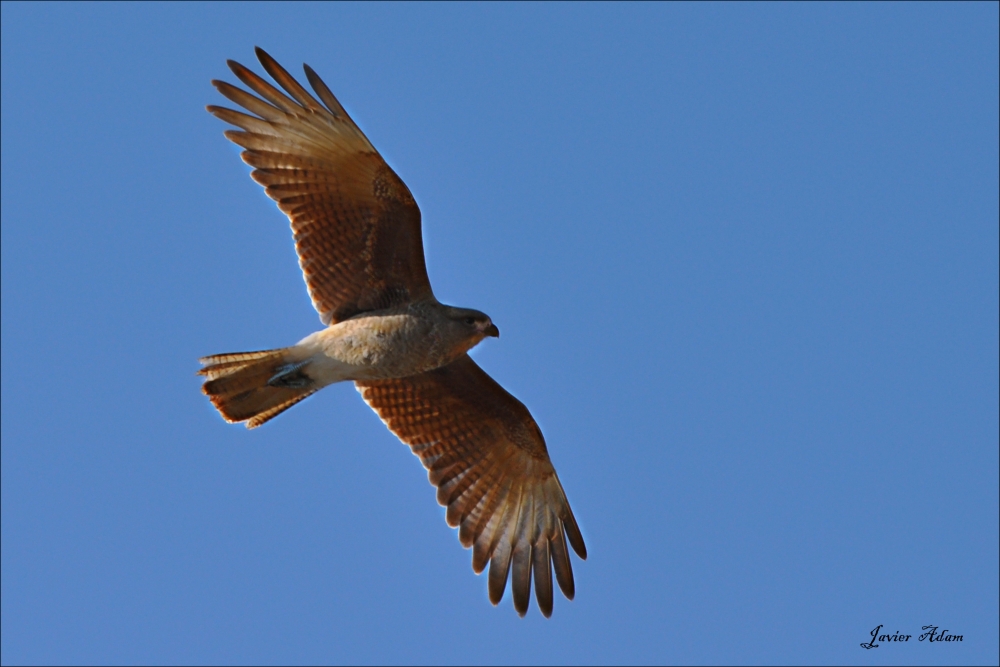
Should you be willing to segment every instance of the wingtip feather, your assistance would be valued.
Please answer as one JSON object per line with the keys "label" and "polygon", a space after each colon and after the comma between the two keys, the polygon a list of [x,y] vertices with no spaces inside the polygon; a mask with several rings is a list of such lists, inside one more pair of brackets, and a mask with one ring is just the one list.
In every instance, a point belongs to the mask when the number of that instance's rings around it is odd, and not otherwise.
{"label": "wingtip feather", "polygon": [[579,557],[583,560],[587,560],[587,549],[580,530],[572,513],[567,503],[566,508],[566,514],[561,518],[563,523],[568,540]]}
{"label": "wingtip feather", "polygon": [[347,117],[347,113],[337,99],[316,72],[307,64],[303,64],[303,68],[305,72],[308,81],[321,100],[331,113],[336,117]]}

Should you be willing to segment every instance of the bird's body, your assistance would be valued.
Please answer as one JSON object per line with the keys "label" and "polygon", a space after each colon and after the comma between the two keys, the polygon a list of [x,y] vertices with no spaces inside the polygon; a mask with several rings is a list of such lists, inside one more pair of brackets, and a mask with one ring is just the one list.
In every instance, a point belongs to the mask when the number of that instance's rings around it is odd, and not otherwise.
{"label": "bird's body", "polygon": [[[461,315],[474,320],[474,324],[456,323],[449,315],[449,311],[459,311],[433,301],[424,301],[384,310],[360,314],[306,337],[295,347],[311,351],[317,367],[317,380],[329,378],[329,382],[372,380],[407,377],[448,364],[492,332],[493,325],[485,315]],[[473,336],[468,335],[467,326],[472,329]]]}
{"label": "bird's body", "polygon": [[361,314],[310,335],[298,343],[296,347],[308,352],[317,382],[325,384],[346,380],[376,380],[409,376],[444,365],[452,360],[447,353],[450,347],[444,339],[434,317],[424,308],[407,306],[387,310]]}
{"label": "bird's body", "polygon": [[477,366],[466,353],[485,338],[500,336],[491,319],[480,311],[443,305],[434,297],[427,277],[420,234],[420,212],[409,190],[381,157],[322,81],[306,65],[305,72],[322,105],[260,48],[260,62],[291,98],[232,60],[229,66],[260,98],[223,82],[213,81],[220,92],[255,115],[212,106],[208,111],[243,130],[226,132],[227,138],[244,147],[243,160],[255,167],[252,175],[290,218],[307,287],[325,328],[286,348],[203,357],[204,391],[226,420],[257,427],[329,384],[353,380],[364,398],[396,435],[411,447],[426,466],[450,525],[459,527],[460,542],[473,550],[473,568],[478,574],[489,564],[490,601],[499,603],[510,572],[515,607],[521,616],[526,612],[533,573],[539,607],[547,617],[552,609],[552,569],[563,592],[571,599],[575,592],[567,542],[585,559],[586,547],[547,453],[542,433],[526,408]]}
{"label": "bird's body", "polygon": [[[247,421],[249,427],[256,427],[307,396],[330,384],[345,381],[370,381],[409,377],[447,365],[487,336],[499,336],[498,330],[488,317],[477,311],[446,306],[432,298],[402,306],[362,313],[311,334],[292,347],[250,354],[267,356],[239,359],[227,354],[204,358],[202,373],[210,377],[204,389],[221,413],[230,421]],[[260,382],[262,372],[268,376],[265,382]]]}

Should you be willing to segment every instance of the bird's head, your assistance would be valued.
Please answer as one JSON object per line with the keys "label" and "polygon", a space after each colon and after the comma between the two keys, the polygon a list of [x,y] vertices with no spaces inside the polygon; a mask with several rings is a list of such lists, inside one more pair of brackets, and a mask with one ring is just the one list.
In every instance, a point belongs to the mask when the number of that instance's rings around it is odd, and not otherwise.
{"label": "bird's head", "polygon": [[456,338],[462,341],[463,352],[470,349],[487,337],[499,337],[499,330],[489,317],[479,310],[452,307],[448,306],[445,310],[448,323],[448,327]]}

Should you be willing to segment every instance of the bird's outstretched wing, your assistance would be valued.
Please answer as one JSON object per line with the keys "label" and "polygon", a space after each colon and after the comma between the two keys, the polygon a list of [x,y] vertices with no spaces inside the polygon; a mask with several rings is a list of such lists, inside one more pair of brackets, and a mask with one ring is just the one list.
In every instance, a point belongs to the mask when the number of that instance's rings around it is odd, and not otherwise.
{"label": "bird's outstretched wing", "polygon": [[561,590],[571,600],[575,589],[566,539],[581,558],[587,558],[584,541],[548,455],[543,436],[526,407],[491,378],[466,354],[447,366],[405,378],[355,383],[366,401],[397,436],[410,447],[428,469],[430,482],[438,487],[437,500],[447,507],[447,524],[459,528],[459,538],[464,547],[473,547],[472,569],[479,574],[489,561],[488,583],[490,600],[495,605],[501,600],[512,565],[513,603],[522,617],[528,608],[533,571],[538,605],[545,617],[551,614],[553,602],[552,567]]}
{"label": "bird's outstretched wing", "polygon": [[206,107],[215,116],[242,129],[225,131],[225,136],[245,149],[241,158],[254,168],[252,176],[289,217],[309,294],[324,324],[339,322],[361,312],[403,304],[432,295],[423,255],[419,209],[406,185],[389,167],[318,76],[305,64],[306,75],[322,105],[261,48],[255,49],[262,66],[284,90],[285,94],[237,62],[227,61],[232,70],[259,98],[220,80],[211,82],[222,94],[254,115],[216,106]]}

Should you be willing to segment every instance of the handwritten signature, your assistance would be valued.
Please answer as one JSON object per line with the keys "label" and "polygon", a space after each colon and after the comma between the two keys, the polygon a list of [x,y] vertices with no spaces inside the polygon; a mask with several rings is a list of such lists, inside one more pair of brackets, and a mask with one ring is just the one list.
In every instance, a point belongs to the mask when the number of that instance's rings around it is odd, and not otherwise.
{"label": "handwritten signature", "polygon": [[[950,634],[948,629],[938,632],[940,626],[930,625],[926,625],[921,628],[924,632],[918,636],[917,641],[940,642],[946,642],[963,641],[963,635]],[[875,642],[906,642],[910,640],[913,635],[900,633],[897,631],[892,634],[879,634],[884,625],[879,625],[870,632],[871,638],[870,642],[862,643],[861,647],[867,649],[877,648],[881,645]]]}

